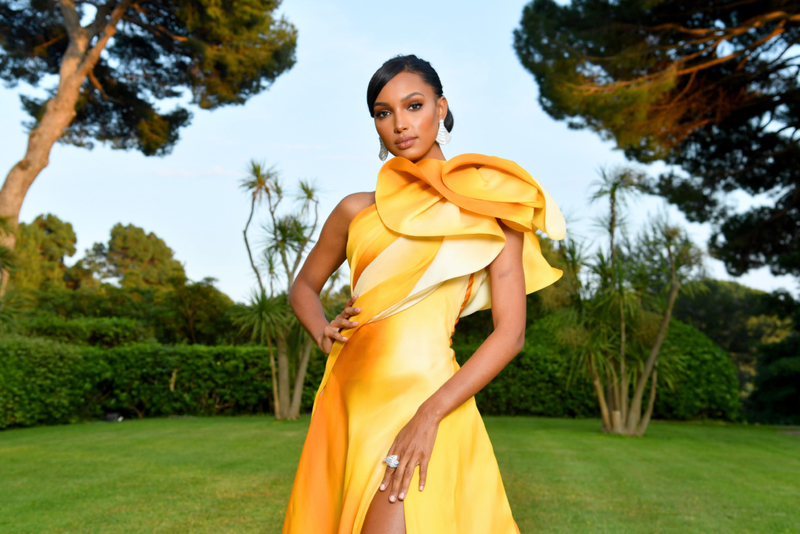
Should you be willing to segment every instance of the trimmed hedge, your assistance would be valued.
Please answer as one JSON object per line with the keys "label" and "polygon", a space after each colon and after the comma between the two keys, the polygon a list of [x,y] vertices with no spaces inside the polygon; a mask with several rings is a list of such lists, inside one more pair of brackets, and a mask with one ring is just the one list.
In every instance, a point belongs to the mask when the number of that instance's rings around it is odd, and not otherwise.
{"label": "trimmed hedge", "polygon": [[[587,380],[575,377],[570,387],[566,388],[568,371],[564,364],[566,357],[546,321],[537,321],[527,328],[525,347],[494,380],[476,395],[476,403],[483,414],[538,415],[558,417],[599,417],[599,410],[594,392]],[[736,375],[737,369],[726,352],[698,330],[673,319],[661,350],[663,355],[680,351],[687,355],[685,368],[679,373],[672,390],[660,385],[654,408],[653,418],[677,420],[711,419],[741,420],[742,407]],[[480,344],[473,342],[454,344],[457,359],[461,366]]]}
{"label": "trimmed hedge", "polygon": [[[535,323],[526,330],[526,344],[523,350],[485,387],[475,397],[477,405],[482,414],[533,415],[557,417],[599,417],[599,409],[590,383],[574,378],[570,388],[566,387],[568,370],[565,365],[565,359],[560,352],[550,331],[541,323]],[[453,344],[457,362],[461,365],[479,348],[479,343],[467,344]]]}
{"label": "trimmed hedge", "polygon": [[0,429],[12,426],[27,426],[73,422],[89,416],[93,408],[91,400],[97,381],[97,374],[92,372],[97,366],[82,347],[58,343],[44,339],[33,339],[14,337],[0,341]]}
{"label": "trimmed hedge", "polygon": [[106,349],[76,346],[43,339],[13,337],[0,341],[0,428],[74,422],[82,419],[102,417],[106,412],[118,412],[129,417],[176,415],[205,415],[263,413],[272,412],[268,351],[262,347],[136,344]]}
{"label": "trimmed hedge", "polygon": [[[116,347],[82,346],[50,340],[14,336],[0,340],[0,428],[71,422],[100,417],[109,412],[118,412],[128,417],[183,415],[223,415],[273,412],[268,350],[263,347],[235,346],[164,345],[152,343],[134,343]],[[475,396],[477,404],[483,414],[534,415],[562,417],[598,417],[597,401],[588,382],[576,377],[568,389],[565,358],[545,321],[537,321],[528,328],[526,346],[497,377]],[[693,327],[673,321],[662,351],[688,352],[687,363],[673,390],[660,387],[654,417],[676,419],[716,418],[734,420],[741,414],[736,368],[726,353]],[[301,411],[310,412],[316,390],[324,373],[325,358],[316,348],[309,364]],[[454,337],[456,358],[462,366],[480,344],[478,338]]]}

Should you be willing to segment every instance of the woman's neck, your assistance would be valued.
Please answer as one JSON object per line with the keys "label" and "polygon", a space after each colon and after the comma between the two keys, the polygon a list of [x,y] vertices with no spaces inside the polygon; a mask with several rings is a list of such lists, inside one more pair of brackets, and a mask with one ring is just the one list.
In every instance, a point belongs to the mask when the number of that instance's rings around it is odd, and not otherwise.
{"label": "woman's neck", "polygon": [[423,156],[416,160],[411,160],[415,163],[424,159],[435,159],[444,161],[446,160],[439,144],[435,142],[430,149]]}

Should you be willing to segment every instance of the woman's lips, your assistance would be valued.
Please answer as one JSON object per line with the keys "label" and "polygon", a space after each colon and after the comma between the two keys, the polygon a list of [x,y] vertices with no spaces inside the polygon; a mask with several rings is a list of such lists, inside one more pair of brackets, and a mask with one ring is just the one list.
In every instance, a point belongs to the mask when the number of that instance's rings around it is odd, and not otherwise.
{"label": "woman's lips", "polygon": [[400,137],[395,143],[396,146],[401,149],[406,149],[412,146],[415,142],[417,138],[407,137]]}

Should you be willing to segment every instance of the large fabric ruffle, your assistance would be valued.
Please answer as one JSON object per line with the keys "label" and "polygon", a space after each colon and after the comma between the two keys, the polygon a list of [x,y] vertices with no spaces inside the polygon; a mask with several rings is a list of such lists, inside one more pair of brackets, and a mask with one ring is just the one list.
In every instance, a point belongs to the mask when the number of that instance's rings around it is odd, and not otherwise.
{"label": "large fabric ruffle", "polygon": [[[532,293],[557,281],[563,272],[550,266],[542,255],[540,244],[535,232],[541,230],[554,240],[564,239],[566,231],[565,221],[557,205],[543,186],[520,166],[509,160],[477,154],[463,154],[448,161],[425,159],[415,164],[406,158],[394,158],[385,164],[379,172],[376,190],[376,207],[383,224],[399,235],[418,238],[442,238],[442,243],[436,254],[441,257],[415,286],[406,298],[411,302],[446,280],[475,272],[474,291],[461,316],[491,307],[491,295],[488,277],[484,269],[499,254],[505,243],[505,236],[497,220],[524,233],[523,260],[527,293]],[[400,241],[391,252],[391,256],[404,256],[402,245],[414,246],[413,242]],[[361,294],[370,289],[370,284],[351,280],[356,293]],[[394,305],[397,310],[404,309],[402,302]]]}

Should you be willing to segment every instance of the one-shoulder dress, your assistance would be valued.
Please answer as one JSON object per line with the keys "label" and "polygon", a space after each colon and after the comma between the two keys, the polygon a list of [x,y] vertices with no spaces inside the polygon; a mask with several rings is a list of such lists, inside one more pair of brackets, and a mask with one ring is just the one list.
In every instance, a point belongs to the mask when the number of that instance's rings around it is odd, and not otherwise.
{"label": "one-shoulder dress", "polygon": [[[562,273],[545,262],[535,231],[541,230],[554,240],[565,237],[565,223],[559,208],[541,184],[513,161],[476,154],[466,154],[447,160],[424,159],[416,162],[398,156],[385,163],[378,174],[374,204],[360,212],[350,223],[346,254],[351,273],[350,286],[362,311],[351,319],[360,323],[342,332],[349,341],[333,345],[314,401],[308,433],[301,454],[283,526],[282,534],[360,534],[368,508],[385,473],[384,459],[396,435],[415,413],[418,407],[460,368],[450,344],[458,318],[491,306],[491,291],[487,268],[506,243],[498,219],[524,233],[523,262],[527,294],[554,283]],[[426,487],[420,493],[418,467],[403,503],[407,534],[518,534],[492,446],[473,396],[441,420],[429,463]]]}

